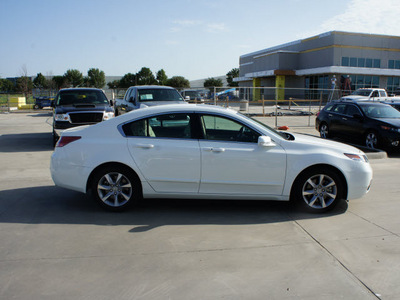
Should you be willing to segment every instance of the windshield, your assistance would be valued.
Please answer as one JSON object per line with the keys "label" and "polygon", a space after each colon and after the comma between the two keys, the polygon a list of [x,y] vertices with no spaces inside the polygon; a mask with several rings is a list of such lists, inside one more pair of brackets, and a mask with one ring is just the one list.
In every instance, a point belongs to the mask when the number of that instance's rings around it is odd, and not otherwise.
{"label": "windshield", "polygon": [[61,91],[58,95],[56,99],[56,104],[65,106],[65,105],[88,104],[94,104],[92,105],[101,104],[108,104],[108,100],[103,92],[95,90],[69,90],[67,91]]}
{"label": "windshield", "polygon": [[153,101],[183,101],[182,97],[181,96],[176,90],[172,89],[139,89],[138,92],[138,98],[140,102]]}
{"label": "windshield", "polygon": [[350,95],[370,96],[368,95],[370,95],[372,90],[366,89],[368,90],[357,90]]}
{"label": "windshield", "polygon": [[367,117],[374,118],[400,118],[400,112],[391,106],[389,105],[362,105],[361,108]]}

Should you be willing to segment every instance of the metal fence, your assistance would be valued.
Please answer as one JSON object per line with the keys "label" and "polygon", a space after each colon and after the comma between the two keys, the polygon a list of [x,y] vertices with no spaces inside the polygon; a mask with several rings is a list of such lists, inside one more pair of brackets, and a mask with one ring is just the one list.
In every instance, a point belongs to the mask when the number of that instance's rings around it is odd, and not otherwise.
{"label": "metal fence", "polygon": [[[328,102],[342,97],[342,91],[338,90],[316,89],[285,88],[249,87],[213,87],[209,88],[199,87],[200,88],[181,89],[180,92],[187,102],[200,104],[217,105],[233,109],[239,111],[244,114],[256,117],[269,118],[263,120],[277,127],[284,125],[291,126],[313,126],[316,113]],[[0,111],[12,112],[18,110],[34,109],[36,95],[30,95],[25,99],[25,104],[19,105],[15,99],[24,96],[20,94],[0,94]],[[109,99],[123,98],[127,89],[103,90]],[[41,92],[46,95],[46,90]]]}

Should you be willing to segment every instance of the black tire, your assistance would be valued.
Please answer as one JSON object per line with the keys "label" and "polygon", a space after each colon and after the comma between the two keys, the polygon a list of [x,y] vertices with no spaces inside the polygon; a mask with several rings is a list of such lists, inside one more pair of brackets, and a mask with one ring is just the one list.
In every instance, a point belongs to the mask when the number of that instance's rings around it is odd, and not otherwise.
{"label": "black tire", "polygon": [[293,200],[304,209],[310,212],[317,213],[322,213],[333,209],[344,197],[344,193],[345,187],[342,179],[338,172],[328,168],[317,167],[305,171],[297,178],[293,186],[292,192]]}
{"label": "black tire", "polygon": [[123,211],[135,203],[137,203],[142,197],[142,192],[140,182],[138,178],[134,172],[125,167],[116,165],[117,166],[107,166],[97,171],[94,175],[91,182],[91,191],[94,200],[107,210],[112,211]]}
{"label": "black tire", "polygon": [[53,147],[55,147],[58,141],[59,137],[53,132],[52,137],[53,139],[52,144],[53,142]]}
{"label": "black tire", "polygon": [[375,131],[368,131],[365,135],[365,139],[364,139],[366,147],[370,148],[371,149],[376,149],[379,147],[379,143],[380,141],[378,135]]}
{"label": "black tire", "polygon": [[321,123],[319,128],[320,136],[321,138],[325,138],[326,139],[330,137],[329,127],[327,123],[323,122],[324,123]]}

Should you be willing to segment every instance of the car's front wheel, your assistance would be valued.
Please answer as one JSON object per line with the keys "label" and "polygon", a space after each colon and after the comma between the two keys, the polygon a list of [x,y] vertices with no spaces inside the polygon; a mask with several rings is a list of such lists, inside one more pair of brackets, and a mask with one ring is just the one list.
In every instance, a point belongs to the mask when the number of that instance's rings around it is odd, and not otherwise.
{"label": "car's front wheel", "polygon": [[321,138],[325,138],[325,139],[330,137],[330,134],[328,125],[326,123],[322,123],[320,126],[320,128],[319,133],[320,131],[320,136]]}
{"label": "car's front wheel", "polygon": [[130,169],[120,166],[108,166],[97,171],[93,177],[91,184],[92,194],[95,200],[104,208],[111,211],[121,211],[125,210],[140,199],[142,194],[140,182],[136,175]]}
{"label": "car's front wheel", "polygon": [[318,213],[327,211],[332,209],[344,198],[344,185],[343,181],[336,171],[326,168],[312,168],[302,173],[297,179],[294,185],[292,192],[295,199],[302,207],[309,211]]}
{"label": "car's front wheel", "polygon": [[378,136],[374,131],[370,131],[366,133],[365,138],[365,144],[368,148],[375,149],[378,147],[378,143],[379,141]]}

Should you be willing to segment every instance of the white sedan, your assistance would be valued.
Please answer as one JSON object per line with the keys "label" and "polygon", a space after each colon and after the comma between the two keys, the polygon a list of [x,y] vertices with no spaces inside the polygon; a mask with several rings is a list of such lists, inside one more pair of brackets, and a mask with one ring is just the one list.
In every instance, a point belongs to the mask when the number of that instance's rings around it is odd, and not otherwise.
{"label": "white sedan", "polygon": [[372,171],[364,152],[344,144],[305,135],[279,132],[259,122],[232,110],[206,105],[186,105],[159,106],[141,109],[95,125],[74,128],[64,131],[51,158],[51,172],[53,180],[57,186],[85,193],[91,191],[94,198],[106,209],[119,211],[144,198],[246,199],[295,201],[311,211],[322,212],[331,209],[341,200],[359,198],[368,192],[372,178]]}

